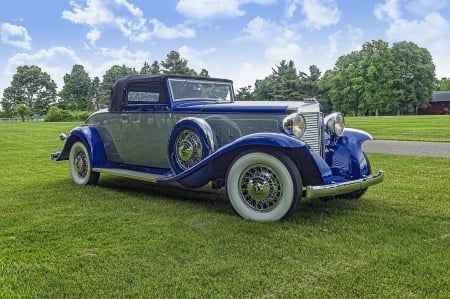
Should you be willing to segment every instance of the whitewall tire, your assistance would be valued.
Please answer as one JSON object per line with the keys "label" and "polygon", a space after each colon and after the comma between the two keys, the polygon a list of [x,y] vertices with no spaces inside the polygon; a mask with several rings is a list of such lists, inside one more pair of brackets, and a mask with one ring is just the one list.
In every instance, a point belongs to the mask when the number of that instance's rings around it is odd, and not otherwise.
{"label": "whitewall tire", "polygon": [[226,182],[226,190],[227,196],[237,214],[246,219],[258,221],[274,221],[287,218],[293,214],[295,210],[302,191],[302,181],[298,170],[292,160],[285,155],[280,153],[252,152],[246,152],[236,158],[232,163],[227,173]]}
{"label": "whitewall tire", "polygon": [[99,177],[99,173],[92,171],[92,164],[89,153],[89,152],[83,142],[77,141],[72,145],[69,156],[69,165],[72,178],[75,183],[80,185],[84,185],[97,184]]}

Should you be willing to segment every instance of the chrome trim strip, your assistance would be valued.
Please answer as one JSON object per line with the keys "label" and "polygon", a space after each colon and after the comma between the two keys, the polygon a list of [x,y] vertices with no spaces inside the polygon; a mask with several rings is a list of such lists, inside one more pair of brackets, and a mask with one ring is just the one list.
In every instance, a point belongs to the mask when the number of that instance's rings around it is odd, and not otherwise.
{"label": "chrome trim strip", "polygon": [[371,186],[382,182],[384,178],[384,172],[380,170],[377,174],[373,175],[360,179],[347,182],[326,185],[318,186],[306,186],[305,198],[315,198],[331,196],[349,193],[367,188]]}

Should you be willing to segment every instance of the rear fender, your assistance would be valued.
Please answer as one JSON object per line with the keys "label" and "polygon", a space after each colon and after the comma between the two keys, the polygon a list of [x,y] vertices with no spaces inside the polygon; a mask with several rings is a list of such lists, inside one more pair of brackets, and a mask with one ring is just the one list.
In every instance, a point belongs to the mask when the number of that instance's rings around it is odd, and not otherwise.
{"label": "rear fender", "polygon": [[58,161],[64,160],[68,160],[70,152],[72,146],[75,142],[80,141],[84,143],[88,149],[92,163],[92,167],[101,167],[107,162],[106,155],[104,148],[103,143],[97,131],[94,127],[88,126],[79,126],[73,129],[72,129],[57,160]]}
{"label": "rear fender", "polygon": [[369,174],[369,166],[362,149],[362,145],[365,141],[374,139],[369,133],[356,129],[346,128],[343,135],[337,139],[335,143],[330,143],[326,148],[326,161],[332,171],[333,175],[341,176],[347,179],[359,179]]}

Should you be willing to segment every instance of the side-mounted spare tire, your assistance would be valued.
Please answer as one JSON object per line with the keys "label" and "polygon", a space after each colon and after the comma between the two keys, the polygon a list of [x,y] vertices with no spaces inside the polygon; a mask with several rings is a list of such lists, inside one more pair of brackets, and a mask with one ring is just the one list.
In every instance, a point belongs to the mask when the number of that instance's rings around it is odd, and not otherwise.
{"label": "side-mounted spare tire", "polygon": [[177,122],[174,127],[169,138],[168,151],[169,160],[172,168],[176,173],[180,173],[193,166],[198,163],[213,152],[215,148],[214,136],[211,128],[205,120],[199,118],[189,117]]}

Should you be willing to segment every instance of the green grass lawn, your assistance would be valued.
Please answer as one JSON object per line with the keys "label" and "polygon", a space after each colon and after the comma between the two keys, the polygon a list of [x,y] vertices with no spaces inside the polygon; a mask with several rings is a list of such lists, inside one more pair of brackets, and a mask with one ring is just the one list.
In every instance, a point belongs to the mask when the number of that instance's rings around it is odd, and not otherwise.
{"label": "green grass lawn", "polygon": [[450,115],[416,115],[412,116],[391,116],[369,117],[345,117],[347,127],[349,127],[361,129],[371,133],[375,139],[396,140],[430,141],[446,142],[450,142]]}
{"label": "green grass lawn", "polygon": [[204,189],[199,192],[191,192],[171,186],[163,187],[102,174],[98,186],[79,186],[72,183],[66,162],[50,161],[50,152],[60,149],[62,144],[58,139],[59,132],[66,132],[76,124],[56,123],[18,124],[0,124],[0,156],[2,175],[0,186],[0,298],[114,298],[118,297],[167,298],[393,298],[447,298],[450,291],[450,159],[424,158],[368,154],[373,168],[386,170],[385,182],[371,188],[360,201],[337,200],[324,202],[315,200],[301,202],[299,211],[287,222],[261,223],[246,221],[235,215],[223,194]]}

